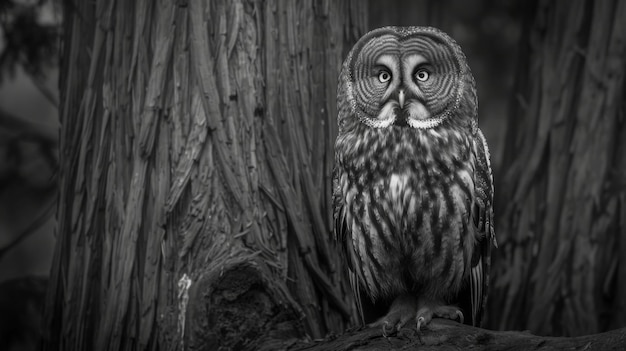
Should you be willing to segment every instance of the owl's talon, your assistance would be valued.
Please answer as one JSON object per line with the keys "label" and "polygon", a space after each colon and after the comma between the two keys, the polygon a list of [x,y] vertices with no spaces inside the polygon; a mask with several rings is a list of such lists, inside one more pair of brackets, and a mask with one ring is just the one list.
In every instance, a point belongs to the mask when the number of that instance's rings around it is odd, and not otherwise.
{"label": "owl's talon", "polygon": [[420,331],[422,327],[428,325],[432,319],[433,315],[433,312],[430,308],[424,307],[418,310],[416,319],[417,323],[417,328],[418,332]]}
{"label": "owl's talon", "polygon": [[[389,324],[386,320],[382,325],[382,333],[384,337],[388,337],[389,334],[388,333],[387,328]],[[393,328],[389,328],[390,333],[392,330],[393,332]]]}
{"label": "owl's talon", "polygon": [[417,318],[417,329],[419,332],[421,328],[421,324],[425,321],[425,318],[421,316]]}
{"label": "owl's talon", "polygon": [[407,295],[401,295],[395,299],[386,315],[368,326],[373,327],[382,327],[383,336],[387,337],[396,333],[410,320],[415,317],[416,306],[417,302],[414,296]]}
{"label": "owl's talon", "polygon": [[418,331],[424,326],[428,325],[434,317],[443,318],[453,320],[458,320],[462,324],[464,321],[464,314],[455,306],[448,306],[432,300],[425,299],[420,301],[420,307],[417,312],[415,319],[417,323],[417,327]]}

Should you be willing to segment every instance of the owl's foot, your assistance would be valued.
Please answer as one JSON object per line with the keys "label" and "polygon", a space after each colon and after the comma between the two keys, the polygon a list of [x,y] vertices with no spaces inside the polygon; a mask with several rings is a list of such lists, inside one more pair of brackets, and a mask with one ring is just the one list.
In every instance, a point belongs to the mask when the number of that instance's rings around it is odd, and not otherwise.
{"label": "owl's foot", "polygon": [[429,324],[433,317],[437,317],[444,318],[452,320],[459,320],[459,322],[463,324],[464,318],[463,314],[458,307],[454,306],[445,305],[434,301],[426,300],[427,301],[420,300],[419,307],[416,314],[415,318],[417,325],[417,330],[419,331],[421,327]]}
{"label": "owl's foot", "polygon": [[417,300],[414,296],[406,295],[399,295],[393,302],[387,314],[375,322],[368,325],[371,327],[381,327],[382,325],[383,335],[386,337],[397,332],[410,320],[414,317],[417,310]]}

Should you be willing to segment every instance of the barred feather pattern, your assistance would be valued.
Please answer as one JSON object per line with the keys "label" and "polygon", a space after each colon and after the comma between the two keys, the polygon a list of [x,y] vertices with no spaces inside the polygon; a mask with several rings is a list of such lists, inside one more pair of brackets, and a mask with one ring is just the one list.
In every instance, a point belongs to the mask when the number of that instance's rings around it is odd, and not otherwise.
{"label": "barred feather pattern", "polygon": [[[493,185],[487,144],[477,125],[477,102],[475,83],[460,47],[444,33],[434,28],[412,27],[387,27],[370,32],[357,42],[344,63],[339,81],[338,94],[339,133],[336,141],[333,192],[337,240],[342,243],[359,307],[361,288],[372,300],[393,298],[408,293],[449,301],[456,298],[463,289],[470,287],[472,323],[478,326],[487,295],[491,245],[496,243],[493,228]],[[403,75],[403,67],[423,58],[431,65],[434,79],[430,84],[413,88],[407,81],[392,82],[383,90],[371,77],[371,67],[382,61],[394,74]],[[412,114],[410,107],[405,113],[387,101],[391,84],[395,84],[409,91],[414,90],[413,97],[423,102],[428,114]],[[394,123],[403,116],[408,120],[407,124]],[[397,64],[387,57],[400,57]]]}

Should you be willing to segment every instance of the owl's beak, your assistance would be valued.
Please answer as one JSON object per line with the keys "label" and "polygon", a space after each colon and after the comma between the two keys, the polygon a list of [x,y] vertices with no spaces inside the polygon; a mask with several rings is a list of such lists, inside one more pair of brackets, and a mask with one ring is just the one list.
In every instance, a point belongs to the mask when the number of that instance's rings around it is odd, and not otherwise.
{"label": "owl's beak", "polygon": [[398,99],[399,107],[402,109],[404,105],[405,99],[405,93],[403,89],[400,89],[398,95]]}

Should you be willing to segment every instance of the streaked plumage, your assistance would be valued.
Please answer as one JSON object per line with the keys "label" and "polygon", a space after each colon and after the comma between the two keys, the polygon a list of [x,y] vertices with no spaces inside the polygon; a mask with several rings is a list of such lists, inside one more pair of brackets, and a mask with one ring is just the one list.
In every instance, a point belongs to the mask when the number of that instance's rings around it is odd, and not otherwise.
{"label": "streaked plumage", "polygon": [[491,244],[496,242],[493,230],[493,186],[487,143],[478,127],[476,94],[474,80],[460,47],[446,34],[434,28],[416,27],[386,27],[369,32],[356,43],[343,64],[338,87],[339,133],[336,141],[333,192],[337,240],[343,245],[359,307],[361,308],[360,289],[373,301],[394,300],[390,312],[377,323],[398,329],[411,318],[416,318],[419,326],[429,323],[431,315],[454,318],[458,309],[447,305],[465,299],[471,301],[471,323],[479,324],[487,290]]}

